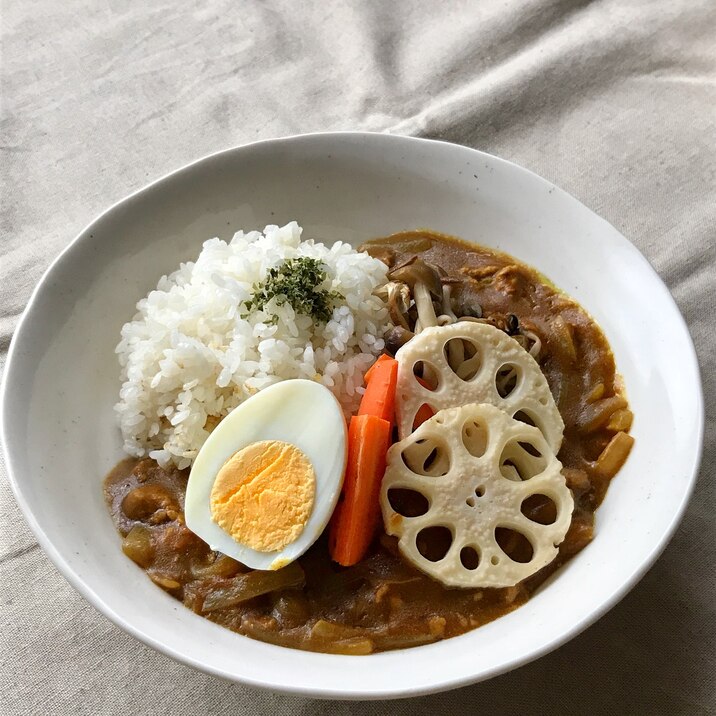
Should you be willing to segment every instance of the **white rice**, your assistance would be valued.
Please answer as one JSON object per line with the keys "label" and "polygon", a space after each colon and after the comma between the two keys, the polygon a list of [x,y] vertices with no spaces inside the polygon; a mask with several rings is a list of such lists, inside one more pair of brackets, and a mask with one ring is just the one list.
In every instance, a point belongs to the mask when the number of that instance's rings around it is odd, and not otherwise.
{"label": "white rice", "polygon": [[[302,228],[294,221],[283,227],[267,226],[263,232],[238,232],[229,243],[217,238],[206,241],[196,262],[181,264],[177,271],[160,279],[158,286],[137,304],[138,313],[123,327],[117,348],[123,381],[116,409],[127,453],[139,457],[148,455],[164,466],[189,467],[213,426],[226,414],[252,394],[283,379],[304,378],[318,381],[330,388],[348,413],[355,412],[362,390],[362,375],[384,347],[383,335],[390,326],[384,302],[372,292],[386,281],[386,266],[381,262],[339,241],[329,248],[311,240],[301,241]],[[287,259],[305,256],[322,260],[328,277],[322,288],[340,293],[344,298],[335,302],[330,321],[316,324],[310,317],[296,313],[289,303],[278,307],[273,300],[244,319],[244,302],[252,296],[252,286],[265,280],[268,270]],[[279,317],[275,325],[270,324],[273,315]]]}

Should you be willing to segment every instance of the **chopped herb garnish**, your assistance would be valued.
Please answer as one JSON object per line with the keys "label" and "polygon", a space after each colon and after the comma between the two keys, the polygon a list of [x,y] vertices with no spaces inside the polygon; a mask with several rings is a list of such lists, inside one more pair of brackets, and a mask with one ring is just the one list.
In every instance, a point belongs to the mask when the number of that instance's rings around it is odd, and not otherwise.
{"label": "chopped herb garnish", "polygon": [[[339,292],[318,288],[325,282],[327,275],[324,265],[320,260],[307,257],[293,259],[287,259],[277,266],[270,269],[264,282],[260,284],[254,284],[252,297],[245,302],[247,312],[264,309],[273,298],[277,307],[289,303],[296,312],[312,317],[317,322],[326,322],[331,318],[333,302],[344,297]],[[274,322],[278,319],[274,316]]]}

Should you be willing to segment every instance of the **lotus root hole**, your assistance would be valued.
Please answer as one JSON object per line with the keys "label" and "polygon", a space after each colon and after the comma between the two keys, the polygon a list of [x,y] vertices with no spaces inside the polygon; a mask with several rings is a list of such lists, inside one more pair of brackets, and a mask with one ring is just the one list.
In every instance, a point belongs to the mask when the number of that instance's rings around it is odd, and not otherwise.
{"label": "lotus root hole", "polygon": [[478,551],[473,546],[464,546],[460,552],[460,560],[464,568],[470,571],[476,570],[479,565],[480,559]]}
{"label": "lotus root hole", "polygon": [[[415,414],[412,425],[412,432],[415,432],[420,425],[434,415],[436,411],[427,403],[423,403],[418,409]],[[439,424],[443,422],[442,418],[436,419]]]}
{"label": "lotus root hole", "polygon": [[480,352],[478,347],[473,341],[463,338],[456,337],[447,341],[443,349],[445,360],[450,368],[460,380],[467,382],[475,378],[482,366],[482,362]]}
{"label": "lotus root hole", "polygon": [[513,439],[507,442],[502,451],[499,463],[500,467],[500,471],[505,478],[513,481],[526,481],[542,473],[545,469],[547,465],[546,459],[539,452],[538,456],[531,453],[539,451],[528,451],[522,446],[522,442]]}
{"label": "lotus root hole", "polygon": [[513,416],[514,419],[533,427],[537,427],[535,420],[526,411],[522,410],[518,410]]}
{"label": "lotus root hole", "polygon": [[497,527],[495,530],[495,540],[505,554],[512,560],[519,563],[525,564],[530,562],[534,554],[533,546],[527,537],[521,533],[513,529],[504,527]]}
{"label": "lotus root hole", "polygon": [[404,517],[409,518],[421,516],[428,512],[430,505],[429,500],[421,493],[415,490],[404,488],[390,488],[387,493],[388,499],[391,507],[395,512]]}
{"label": "lotus root hole", "polygon": [[413,373],[417,381],[426,389],[432,392],[437,390],[439,383],[439,372],[430,362],[419,360],[413,364]]}
{"label": "lotus root hole", "polygon": [[483,456],[486,452],[488,441],[488,433],[486,425],[481,421],[474,419],[464,422],[462,430],[462,440],[465,447],[472,456],[478,458]]}
{"label": "lotus root hole", "polygon": [[496,389],[501,398],[508,398],[518,387],[522,377],[520,367],[511,363],[501,365],[496,374],[495,381]]}
{"label": "lotus root hole", "polygon": [[451,531],[448,527],[435,525],[424,528],[416,535],[416,546],[420,554],[427,560],[431,562],[437,562],[442,560],[447,554],[453,542],[453,535]]}
{"label": "lotus root hole", "polygon": [[531,455],[535,457],[542,457],[542,454],[535,446],[528,442],[524,441],[519,441],[519,446]]}
{"label": "lotus root hole", "polygon": [[440,442],[430,439],[419,439],[405,448],[400,455],[406,467],[414,473],[420,475],[434,477],[443,477],[450,471],[450,461],[449,452],[445,445]]}
{"label": "lotus root hole", "polygon": [[557,506],[553,500],[545,495],[541,494],[533,494],[525,499],[521,504],[520,509],[523,515],[532,521],[544,525],[550,525],[556,523],[558,512]]}
{"label": "lotus root hole", "polygon": [[474,495],[472,495],[466,499],[466,504],[471,507],[475,507],[477,504],[477,500],[485,494],[485,489],[484,485],[481,485],[475,488]]}

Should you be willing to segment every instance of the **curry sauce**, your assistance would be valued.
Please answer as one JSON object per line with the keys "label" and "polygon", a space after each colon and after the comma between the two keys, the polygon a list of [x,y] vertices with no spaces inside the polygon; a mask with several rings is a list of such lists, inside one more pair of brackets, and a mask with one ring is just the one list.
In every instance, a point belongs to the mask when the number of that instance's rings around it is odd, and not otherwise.
{"label": "curry sauce", "polygon": [[[183,510],[188,471],[159,467],[152,459],[123,460],[105,480],[105,494],[112,517],[123,538],[123,549],[157,584],[194,611],[219,624],[254,638],[288,647],[333,653],[360,654],[424,644],[470,631],[520,606],[549,575],[592,540],[594,513],[604,497],[611,479],[627,457],[632,441],[628,433],[632,418],[616,372],[612,353],[600,328],[581,307],[554,287],[537,272],[505,254],[426,231],[414,231],[368,242],[361,248],[393,268],[417,256],[439,268],[460,315],[472,315],[539,347],[534,351],[565,423],[564,437],[558,457],[575,502],[571,525],[554,561],[535,575],[510,588],[450,589],[424,575],[401,558],[395,538],[378,533],[367,557],[353,567],[341,568],[330,560],[325,534],[295,563],[277,572],[252,571],[227,556],[213,551],[184,525]],[[537,522],[549,520],[550,503],[537,494],[524,513]],[[499,544],[508,555],[518,560],[522,545],[507,534]]]}

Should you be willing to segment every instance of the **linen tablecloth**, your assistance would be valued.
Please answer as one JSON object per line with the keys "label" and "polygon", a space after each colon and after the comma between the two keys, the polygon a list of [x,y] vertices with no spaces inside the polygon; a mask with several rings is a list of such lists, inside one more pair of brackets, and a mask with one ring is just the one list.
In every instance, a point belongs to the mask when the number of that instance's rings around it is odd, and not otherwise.
{"label": "linen tablecloth", "polygon": [[444,694],[392,703],[321,702],[246,689],[191,670],[133,640],[81,600],[41,552],[18,510],[0,465],[0,713],[22,714],[279,714],[697,714],[716,713],[714,482],[716,459],[716,7],[714,0],[509,0],[477,2],[391,2],[356,0],[298,3],[289,0],[185,2],[6,0],[2,6],[2,92],[0,288],[0,350],[3,360],[16,323],[35,283],[54,256],[101,210],[154,178],[207,153],[257,139],[318,130],[363,129],[441,138],[485,150],[526,166],[567,190],[612,223],[644,253],[671,289],[688,322],[699,356],[707,402],[706,444],[701,475],[686,516],[670,546],[647,576],[618,606],[578,638],[536,662],[485,683]]}

